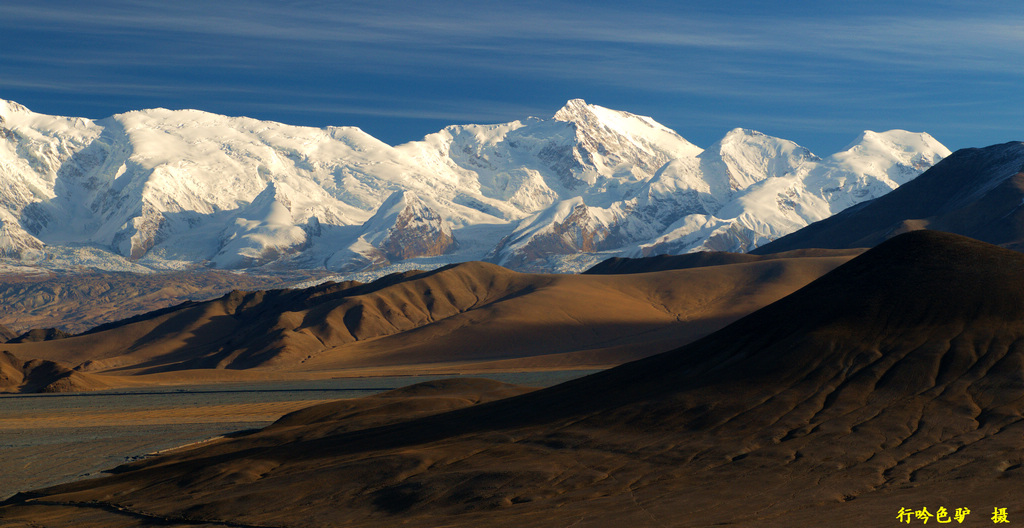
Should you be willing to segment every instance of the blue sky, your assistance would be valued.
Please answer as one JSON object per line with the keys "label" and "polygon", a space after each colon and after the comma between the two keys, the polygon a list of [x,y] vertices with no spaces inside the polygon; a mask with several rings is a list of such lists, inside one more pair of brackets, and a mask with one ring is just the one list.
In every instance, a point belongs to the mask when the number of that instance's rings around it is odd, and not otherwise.
{"label": "blue sky", "polygon": [[746,127],[795,141],[824,156],[842,148],[863,130],[904,129],[929,132],[952,149],[1024,139],[1024,6],[1018,0],[989,2],[899,1],[824,2],[820,1],[642,2],[476,1],[472,2],[164,1],[5,1],[0,4],[0,98],[17,101],[38,112],[99,118],[142,107],[190,108],[312,126],[353,125],[391,144],[418,139],[449,124],[505,122],[530,116],[548,117],[571,98],[652,117],[704,148],[735,127]]}

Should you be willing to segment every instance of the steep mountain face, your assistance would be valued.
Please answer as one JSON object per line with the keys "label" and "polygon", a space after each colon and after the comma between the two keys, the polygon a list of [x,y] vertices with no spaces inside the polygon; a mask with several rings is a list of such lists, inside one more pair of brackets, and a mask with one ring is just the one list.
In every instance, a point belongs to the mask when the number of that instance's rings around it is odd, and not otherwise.
{"label": "steep mountain face", "polygon": [[979,149],[960,149],[911,182],[891,193],[848,209],[830,218],[820,221],[758,249],[758,254],[812,247],[837,248],[869,247],[903,232],[921,229],[930,229],[960,234],[991,243],[1015,249],[1024,249],[1024,161],[1024,143],[1013,142]]}
{"label": "steep mountain face", "polygon": [[375,214],[363,224],[359,238],[349,247],[334,254],[327,263],[330,267],[341,270],[352,270],[364,268],[369,264],[375,266],[386,266],[391,263],[421,257],[437,257],[458,249],[458,244],[453,236],[450,223],[439,213],[413,194],[406,191],[397,191],[380,206]]}
{"label": "steep mountain face", "polygon": [[492,260],[498,260],[509,268],[538,272],[559,268],[558,257],[565,255],[593,253],[616,247],[619,240],[612,236],[611,229],[614,225],[614,217],[602,214],[604,218],[593,215],[604,213],[600,208],[596,211],[585,204],[582,197],[562,201],[519,222],[515,230],[504,238],[487,257]]}
{"label": "steep mountain face", "polygon": [[[283,186],[287,189],[286,184],[276,184],[272,182],[250,204],[241,207],[232,225],[225,229],[222,235],[222,244],[213,261],[218,267],[231,268],[256,267],[274,260],[283,254],[300,250],[308,241],[309,232],[296,224],[292,201],[288,195],[293,194],[278,191]],[[317,217],[310,217],[311,224],[316,225]]]}
{"label": "steep mountain face", "polygon": [[604,108],[575,99],[547,119],[531,118],[504,124],[451,126],[418,141],[392,147],[353,127],[308,128],[193,111],[157,109],[131,112],[96,121],[37,114],[13,102],[0,102],[0,257],[43,267],[85,266],[119,270],[174,269],[203,265],[225,268],[281,267],[322,268],[344,271],[391,268],[413,258],[419,267],[484,258],[525,271],[575,271],[613,255],[640,255],[708,249],[743,251],[901,185],[949,152],[928,135],[898,131],[866,133],[847,150],[824,160],[792,142],[737,128],[705,152],[650,118]]}

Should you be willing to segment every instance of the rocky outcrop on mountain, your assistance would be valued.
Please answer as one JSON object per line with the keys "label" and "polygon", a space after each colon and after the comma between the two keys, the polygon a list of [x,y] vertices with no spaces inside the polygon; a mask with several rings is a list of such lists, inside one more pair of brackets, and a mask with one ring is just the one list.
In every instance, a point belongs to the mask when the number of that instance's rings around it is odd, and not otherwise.
{"label": "rocky outcrop on mountain", "polygon": [[57,328],[45,328],[43,329],[32,329],[22,334],[7,341],[9,343],[21,343],[47,341],[55,340],[69,337],[73,335]]}
{"label": "rocky outcrop on mountain", "polygon": [[0,210],[0,258],[23,260],[33,260],[42,257],[45,244],[27,232],[8,211]]}
{"label": "rocky outcrop on mountain", "polygon": [[453,235],[450,223],[438,212],[412,193],[405,191],[397,191],[384,202],[373,216],[362,225],[359,237],[349,247],[334,254],[328,262],[328,266],[341,270],[356,270],[368,267],[386,266],[391,263],[421,257],[434,257],[444,255],[458,249],[458,243]]}
{"label": "rocky outcrop on mountain", "polygon": [[[822,159],[795,143],[738,128],[704,151],[655,120],[573,99],[547,119],[533,117],[504,124],[450,126],[419,141],[391,147],[352,127],[309,128],[188,110],[144,109],[99,120],[46,116],[0,99],[0,258],[46,268],[97,268],[132,271],[210,266],[225,268],[326,268],[342,271],[420,264],[436,267],[439,254],[454,262],[491,258],[496,262],[538,271],[579,271],[606,257],[713,249],[743,252],[908,181],[949,152],[928,135],[900,131],[866,132],[845,151]],[[406,216],[391,218],[395,195],[417,198],[427,210],[411,208]],[[384,231],[366,231],[386,220]]]}
{"label": "rocky outcrop on mountain", "polygon": [[410,193],[399,190],[385,201],[374,216],[364,224],[364,239],[381,251],[389,261],[399,261],[418,257],[443,255],[457,247],[457,241],[452,237],[451,227],[438,212]]}
{"label": "rocky outcrop on mountain", "polygon": [[0,325],[0,342],[5,342],[16,337],[19,335],[4,325]]}
{"label": "rocky outcrop on mountain", "polygon": [[554,207],[520,222],[519,228],[500,242],[489,258],[511,269],[539,272],[551,269],[558,265],[548,260],[553,256],[598,252],[615,246],[615,242],[608,224],[592,214],[590,209],[580,198],[559,203]]}

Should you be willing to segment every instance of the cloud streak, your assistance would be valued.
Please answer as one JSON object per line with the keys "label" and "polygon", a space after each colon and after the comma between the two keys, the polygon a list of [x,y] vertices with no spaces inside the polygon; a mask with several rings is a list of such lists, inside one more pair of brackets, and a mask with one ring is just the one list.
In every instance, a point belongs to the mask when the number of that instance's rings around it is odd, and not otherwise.
{"label": "cloud streak", "polygon": [[[924,111],[928,101],[908,95],[917,90],[935,98],[1012,99],[1004,90],[1024,78],[1024,16],[1012,1],[987,4],[985,15],[952,2],[857,2],[836,13],[811,2],[764,3],[747,0],[716,9],[694,2],[620,4],[593,2],[585,7],[563,2],[346,2],[342,5],[321,1],[121,2],[98,0],[89,3],[11,0],[0,4],[0,90],[43,90],[160,98],[176,91],[212,96],[163,105],[226,107],[233,93],[245,93],[237,107],[278,109],[273,118],[301,112],[304,102],[321,104],[340,118],[349,115],[463,122],[485,116],[519,118],[511,113],[580,95],[629,104],[628,96],[652,103],[640,106],[673,108],[680,122],[698,119],[699,112],[677,108],[685,101],[718,110],[719,120],[768,104],[776,108],[779,123],[788,123],[783,113],[820,111],[829,105],[859,106],[863,115],[904,105],[910,113]],[[476,110],[459,110],[461,100],[481,101]],[[375,101],[374,95],[385,95],[390,102]],[[483,111],[488,104],[502,111]]]}

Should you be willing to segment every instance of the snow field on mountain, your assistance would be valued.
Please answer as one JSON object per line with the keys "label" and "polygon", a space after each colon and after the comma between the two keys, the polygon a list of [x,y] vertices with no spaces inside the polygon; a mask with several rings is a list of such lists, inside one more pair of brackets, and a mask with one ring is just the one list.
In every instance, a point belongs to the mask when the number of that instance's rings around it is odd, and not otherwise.
{"label": "snow field on mountain", "polygon": [[17,266],[21,260],[40,266],[165,269],[210,266],[225,268],[304,267],[344,271],[404,269],[407,264],[485,259],[526,271],[576,271],[585,263],[612,256],[686,252],[708,249],[745,251],[906,183],[950,152],[926,133],[866,131],[842,152],[822,159],[796,143],[737,127],[705,151],[650,118],[572,100],[548,119],[533,117],[498,125],[453,125],[417,141],[392,147],[353,127],[311,128],[189,110],[139,110],[96,121],[40,115],[12,102],[0,100],[0,253]]}

